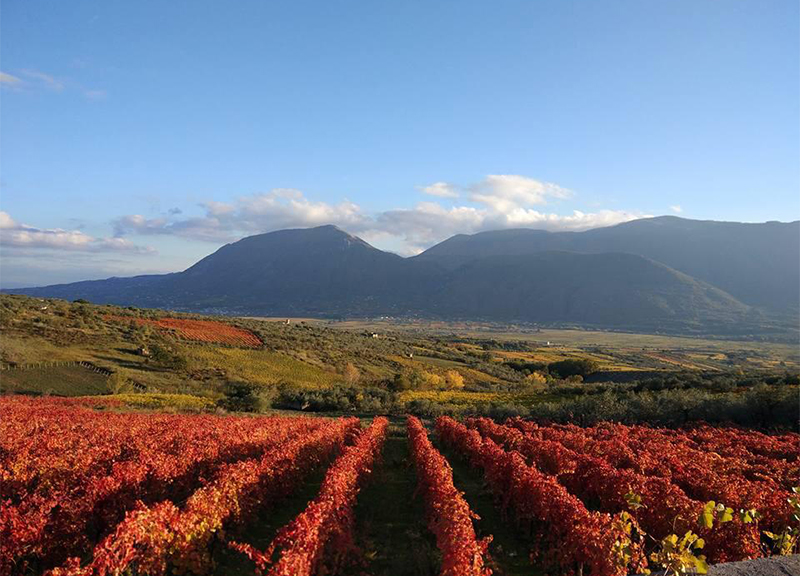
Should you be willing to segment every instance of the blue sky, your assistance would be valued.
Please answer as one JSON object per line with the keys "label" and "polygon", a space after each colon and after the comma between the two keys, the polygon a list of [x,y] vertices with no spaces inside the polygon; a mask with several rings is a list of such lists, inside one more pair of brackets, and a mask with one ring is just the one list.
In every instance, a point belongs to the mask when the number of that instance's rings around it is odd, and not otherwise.
{"label": "blue sky", "polygon": [[0,196],[3,287],[182,269],[223,244],[247,234],[333,222],[383,248],[409,255],[453,234],[507,226],[582,230],[648,215],[675,214],[691,218],[748,221],[800,219],[800,5],[795,0],[411,1],[46,1],[4,0],[0,14]]}

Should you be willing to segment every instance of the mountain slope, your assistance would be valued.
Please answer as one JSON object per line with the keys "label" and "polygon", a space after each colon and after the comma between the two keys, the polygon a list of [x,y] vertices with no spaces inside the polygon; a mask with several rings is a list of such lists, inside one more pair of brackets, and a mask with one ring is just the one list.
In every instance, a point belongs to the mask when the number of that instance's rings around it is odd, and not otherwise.
{"label": "mountain slope", "polygon": [[470,317],[547,322],[565,322],[622,327],[633,326],[663,329],[670,325],[722,325],[746,318],[750,312],[748,307],[722,291],[658,263],[636,255],[618,253],[596,254],[580,254],[560,252],[541,252],[528,255],[479,258],[461,266],[449,274],[448,281],[433,300],[439,306],[438,310],[443,316]]}
{"label": "mountain slope", "polygon": [[377,249],[335,227],[325,226],[311,229],[286,230],[248,237],[223,247],[182,272],[160,276],[140,276],[7,291],[37,296],[86,299],[95,302],[248,315],[337,316],[412,315],[445,318],[476,318],[507,321],[562,322],[657,330],[738,330],[737,323],[751,324],[759,316],[728,293],[642,256],[619,253],[586,254],[552,251],[480,257],[453,255],[406,259]]}
{"label": "mountain slope", "polygon": [[524,229],[485,232],[472,235],[458,235],[430,248],[415,258],[454,267],[474,258],[505,255],[520,255],[553,250],[589,253],[621,252],[635,254],[657,261],[724,290],[747,304],[778,310],[797,309],[800,292],[800,222],[783,223],[771,222],[756,224],[691,220],[666,216],[632,221],[614,226],[581,232],[552,232]]}
{"label": "mountain slope", "polygon": [[419,273],[431,268],[431,264],[415,265],[397,255],[379,250],[334,226],[322,226],[318,228],[287,230],[248,237],[223,247],[172,279],[170,290],[181,293],[181,299],[195,307],[223,307],[233,310],[270,312],[283,315],[300,313],[311,314],[380,313],[392,308],[393,303],[399,299],[413,301],[419,290]]}

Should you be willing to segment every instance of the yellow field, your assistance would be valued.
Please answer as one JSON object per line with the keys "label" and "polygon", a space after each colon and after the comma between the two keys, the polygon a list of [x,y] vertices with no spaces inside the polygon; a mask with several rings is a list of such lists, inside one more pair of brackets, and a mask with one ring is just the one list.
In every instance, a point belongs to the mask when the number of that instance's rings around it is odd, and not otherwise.
{"label": "yellow field", "polygon": [[186,347],[190,365],[193,369],[212,367],[225,369],[228,376],[264,385],[273,385],[282,382],[290,382],[295,385],[313,388],[326,388],[343,379],[335,373],[301,361],[284,354],[269,351],[227,348],[212,348]]}
{"label": "yellow field", "polygon": [[215,404],[211,399],[200,397],[181,394],[158,394],[147,393],[143,394],[122,394],[103,396],[102,399],[108,399],[117,400],[130,407],[162,411],[171,411],[169,410],[200,412],[210,410],[214,408]]}
{"label": "yellow field", "polygon": [[403,366],[414,369],[441,374],[450,369],[455,370],[461,374],[464,378],[466,383],[473,383],[477,382],[490,383],[498,383],[502,381],[494,376],[479,371],[459,363],[433,358],[423,357],[416,357],[412,359],[396,355],[386,356],[391,360]]}
{"label": "yellow field", "polygon": [[599,371],[625,371],[640,370],[641,368],[624,363],[619,359],[609,355],[593,352],[587,352],[576,348],[558,347],[548,347],[529,352],[507,351],[501,351],[493,352],[502,360],[518,360],[548,364],[569,359],[585,359],[597,362]]}
{"label": "yellow field", "polygon": [[413,390],[401,392],[398,396],[398,401],[404,404],[416,400],[428,400],[434,402],[470,406],[480,405],[488,403],[510,403],[524,405],[529,405],[544,401],[549,399],[546,394],[534,393],[490,392],[444,391],[422,391]]}

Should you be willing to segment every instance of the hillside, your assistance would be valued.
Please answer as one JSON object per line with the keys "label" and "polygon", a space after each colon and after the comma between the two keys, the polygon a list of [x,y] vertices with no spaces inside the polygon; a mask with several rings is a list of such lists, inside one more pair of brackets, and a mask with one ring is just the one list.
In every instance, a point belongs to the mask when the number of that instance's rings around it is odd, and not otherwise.
{"label": "hillside", "polygon": [[452,267],[478,257],[520,255],[553,250],[587,253],[622,252],[644,256],[722,289],[748,305],[765,307],[776,311],[797,310],[800,291],[800,221],[787,223],[771,222],[757,224],[692,220],[668,216],[631,221],[614,226],[579,232],[552,232],[524,229],[491,231],[468,235],[457,235],[428,249],[415,258]]}
{"label": "hillside", "polygon": [[[774,308],[786,311],[792,286],[793,265],[788,257],[795,248],[787,238],[766,257],[766,243],[796,225],[732,225],[667,218],[646,220],[587,232],[554,234],[535,230],[515,230],[454,237],[411,259],[382,251],[333,226],[280,231],[252,236],[224,246],[181,273],[123,278],[14,290],[7,292],[94,302],[246,315],[336,317],[393,316],[580,324],[623,329],[717,334],[773,331],[775,324],[789,325],[792,316],[775,319]],[[757,240],[724,241],[734,230],[745,230]],[[772,312],[758,304],[770,299]],[[634,248],[652,255],[633,254]],[[680,267],[671,265],[664,260],[674,260]],[[726,285],[748,298],[737,296]],[[739,250],[743,242],[750,248]]]}
{"label": "hillside", "polygon": [[461,266],[450,274],[447,282],[433,300],[438,312],[447,317],[474,317],[541,322],[562,322],[623,327],[639,326],[652,329],[687,328],[693,324],[724,329],[724,325],[746,318],[749,308],[720,290],[656,262],[630,254],[578,254],[559,252],[541,252],[529,255],[488,257],[475,260]]}

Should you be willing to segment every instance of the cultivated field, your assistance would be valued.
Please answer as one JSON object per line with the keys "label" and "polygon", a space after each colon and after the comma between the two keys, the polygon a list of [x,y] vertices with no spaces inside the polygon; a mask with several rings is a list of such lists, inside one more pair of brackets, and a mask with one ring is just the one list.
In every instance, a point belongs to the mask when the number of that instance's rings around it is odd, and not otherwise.
{"label": "cultivated field", "polygon": [[797,495],[800,434],[767,434],[750,430],[699,425],[679,430],[603,423],[596,426],[540,425],[517,418],[502,424],[486,418],[439,418],[427,425],[415,417],[390,423],[386,418],[182,415],[126,411],[115,397],[62,398],[3,397],[0,406],[0,574],[104,575],[119,574],[379,574],[405,575],[572,574],[622,576],[650,568],[701,568],[710,563],[796,552],[800,506]]}

